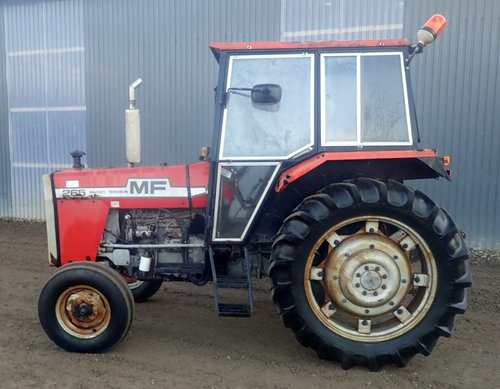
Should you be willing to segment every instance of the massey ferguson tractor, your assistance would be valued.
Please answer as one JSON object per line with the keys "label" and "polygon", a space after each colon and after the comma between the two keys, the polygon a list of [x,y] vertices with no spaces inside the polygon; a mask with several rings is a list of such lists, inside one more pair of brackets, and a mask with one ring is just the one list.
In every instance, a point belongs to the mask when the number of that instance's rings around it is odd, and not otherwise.
{"label": "massey ferguson tractor", "polygon": [[[417,353],[429,355],[440,336],[451,336],[457,314],[466,310],[466,288],[472,284],[464,236],[447,212],[422,192],[405,185],[406,180],[449,177],[449,159],[439,157],[434,149],[421,149],[409,71],[410,60],[437,37],[447,22],[441,15],[435,15],[417,32],[418,43],[401,40],[233,43],[211,44],[210,48],[220,65],[216,94],[213,145],[202,149],[202,159],[193,164],[149,167],[137,166],[140,161],[139,110],[135,108],[135,90],[141,79],[130,86],[130,108],[126,110],[127,168],[85,169],[74,152],[75,167],[44,176],[49,262],[58,268],[42,288],[38,309],[42,327],[53,342],[70,352],[103,353],[125,338],[134,316],[134,302],[149,299],[165,281],[189,282],[198,286],[212,282],[216,312],[222,316],[249,317],[253,309],[252,278],[269,275],[274,303],[285,326],[291,329],[300,343],[315,350],[319,357],[339,361],[344,368],[363,364],[373,371],[390,362],[402,367]],[[244,303],[224,300],[219,294],[221,288],[248,289]]]}

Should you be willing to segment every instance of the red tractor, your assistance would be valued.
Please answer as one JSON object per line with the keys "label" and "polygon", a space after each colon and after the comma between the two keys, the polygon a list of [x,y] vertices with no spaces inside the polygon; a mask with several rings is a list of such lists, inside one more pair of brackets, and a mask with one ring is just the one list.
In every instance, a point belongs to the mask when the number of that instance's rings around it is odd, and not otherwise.
{"label": "red tractor", "polygon": [[[139,112],[135,107],[135,91],[140,79],[130,86],[130,109],[126,110],[127,168],[84,169],[76,153],[74,168],[44,176],[49,254],[50,263],[59,268],[46,282],[39,299],[39,317],[46,334],[59,346],[69,351],[95,353],[107,350],[122,340],[130,328],[135,303],[153,296],[164,280],[188,282],[197,285],[213,282],[215,309],[221,316],[249,316],[252,311],[252,278],[267,275],[271,278],[272,297],[285,326],[291,329],[300,343],[314,349],[320,357],[339,361],[344,368],[360,364],[375,370],[390,362],[402,367],[416,353],[430,354],[439,336],[452,334],[456,314],[466,311],[466,289],[471,283],[468,254],[463,235],[447,212],[423,193],[404,184],[404,180],[449,177],[445,161],[434,150],[420,149],[408,62],[439,34],[447,21],[437,14],[418,32],[418,44],[403,40],[377,40],[338,42],[223,43],[210,46],[220,66],[217,88],[213,146],[204,149],[202,161],[187,165],[135,167],[140,160]],[[219,302],[219,288],[247,288],[249,300],[244,303]]]}

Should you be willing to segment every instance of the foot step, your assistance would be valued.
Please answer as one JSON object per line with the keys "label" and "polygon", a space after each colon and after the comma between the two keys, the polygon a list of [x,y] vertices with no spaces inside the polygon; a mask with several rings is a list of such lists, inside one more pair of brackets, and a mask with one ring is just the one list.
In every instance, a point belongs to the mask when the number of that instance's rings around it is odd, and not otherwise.
{"label": "foot step", "polygon": [[250,317],[251,313],[250,306],[245,304],[227,304],[219,303],[218,306],[219,311],[218,312],[219,316],[230,317]]}
{"label": "foot step", "polygon": [[[225,275],[217,275],[212,248],[210,246],[209,254],[212,273],[214,296],[214,303],[216,312],[218,312],[219,316],[232,317],[249,317],[253,311],[253,296],[251,280],[251,265],[249,257],[248,250],[244,247],[245,263],[247,272],[246,277],[233,277]],[[218,288],[225,288],[248,289],[248,304],[228,303],[219,303]]]}
{"label": "foot step", "polygon": [[220,288],[232,288],[247,289],[248,287],[248,281],[246,277],[245,278],[241,278],[228,276],[224,276],[218,275],[217,278],[217,286]]}

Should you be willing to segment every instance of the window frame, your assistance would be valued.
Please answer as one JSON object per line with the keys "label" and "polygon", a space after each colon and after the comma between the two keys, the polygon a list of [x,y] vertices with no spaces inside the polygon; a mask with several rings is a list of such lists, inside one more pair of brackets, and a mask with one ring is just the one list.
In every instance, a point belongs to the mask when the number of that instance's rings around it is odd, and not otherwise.
{"label": "window frame", "polygon": [[[274,182],[282,164],[277,161],[263,162],[234,162],[218,161],[217,168],[215,202],[212,233],[212,242],[241,242],[245,239],[250,228],[257,214],[260,209],[265,198],[269,192],[270,188]],[[265,187],[263,192],[250,216],[244,229],[240,236],[235,238],[231,238],[217,237],[217,230],[219,222],[220,204],[222,173],[221,171],[223,166],[274,166],[274,170]]]}
{"label": "window frame", "polygon": [[[370,146],[413,146],[412,125],[409,106],[409,102],[403,52],[399,51],[388,51],[386,52],[366,52],[320,53],[320,134],[320,147],[345,146],[353,146],[357,147]],[[408,141],[401,142],[399,141],[361,142],[362,131],[361,124],[361,56],[399,56],[400,60],[401,78],[407,127]],[[356,141],[326,141],[326,111],[325,60],[328,57],[356,57],[356,99],[357,103],[356,112]]]}
{"label": "window frame", "polygon": [[309,139],[308,143],[293,151],[287,155],[277,156],[224,156],[224,150],[226,139],[226,128],[228,107],[223,107],[220,144],[218,159],[220,161],[280,161],[289,159],[300,154],[314,146],[315,142],[315,111],[316,107],[315,102],[316,84],[315,86],[316,70],[316,54],[313,52],[303,52],[305,53],[273,54],[260,54],[256,55],[248,54],[229,55],[227,73],[225,80],[225,87],[224,91],[226,94],[230,87],[233,64],[234,60],[243,59],[271,59],[294,58],[310,58],[310,92]]}

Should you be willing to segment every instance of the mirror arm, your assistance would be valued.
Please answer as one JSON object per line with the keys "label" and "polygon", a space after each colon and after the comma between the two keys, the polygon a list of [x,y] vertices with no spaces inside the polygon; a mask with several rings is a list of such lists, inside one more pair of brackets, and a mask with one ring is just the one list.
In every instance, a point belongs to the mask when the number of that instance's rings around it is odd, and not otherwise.
{"label": "mirror arm", "polygon": [[229,99],[229,95],[234,91],[250,91],[250,92],[254,90],[253,88],[237,88],[233,87],[231,88],[230,88],[226,91],[221,93],[220,97],[219,102],[225,109],[227,106],[227,104]]}
{"label": "mirror arm", "polygon": [[410,55],[408,57],[405,62],[405,65],[408,66],[415,55],[418,54],[422,53],[425,46],[424,44],[420,43],[414,43],[409,46],[409,51]]}

